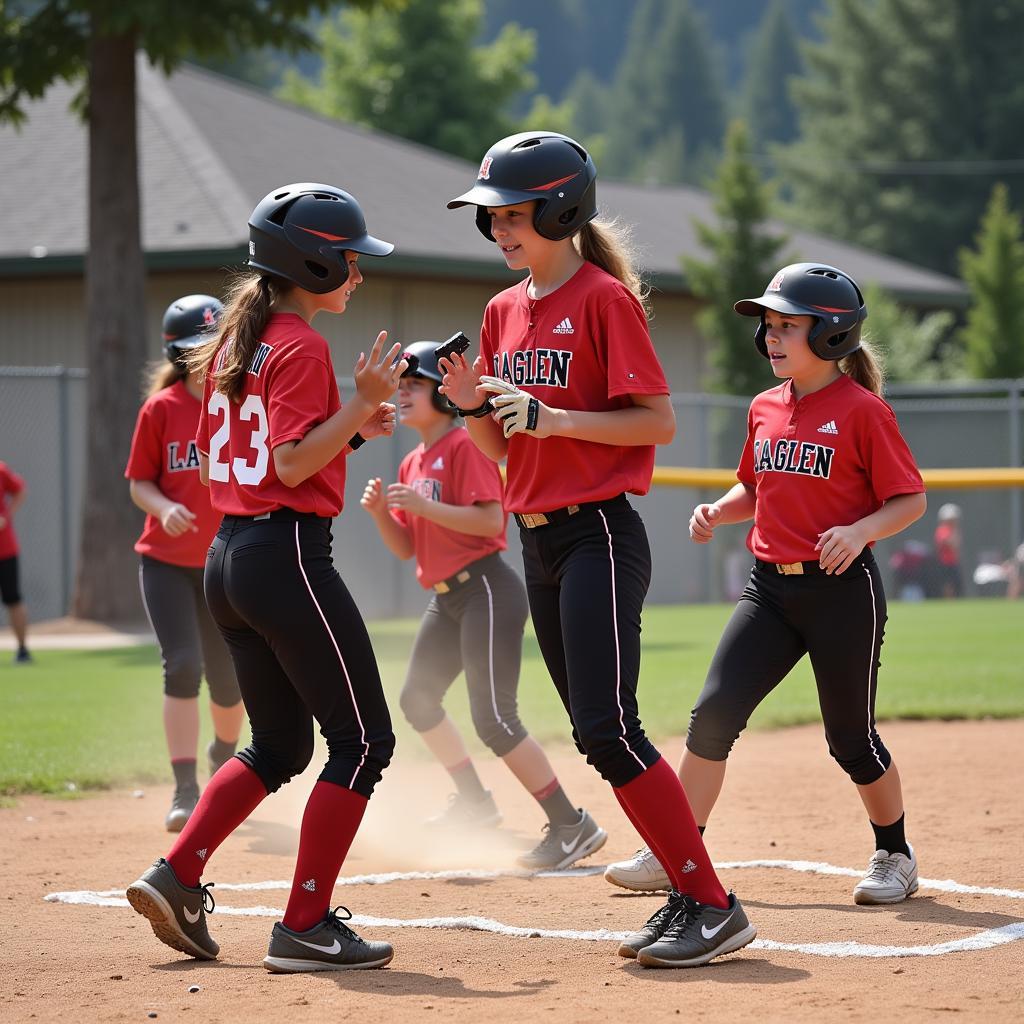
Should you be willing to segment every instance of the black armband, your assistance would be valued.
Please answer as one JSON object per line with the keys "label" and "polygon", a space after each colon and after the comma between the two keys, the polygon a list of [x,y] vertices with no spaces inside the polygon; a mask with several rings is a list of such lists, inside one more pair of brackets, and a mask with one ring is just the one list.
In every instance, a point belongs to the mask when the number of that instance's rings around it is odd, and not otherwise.
{"label": "black armband", "polygon": [[463,409],[457,406],[449,400],[449,404],[458,414],[464,418],[480,418],[492,413],[494,409],[489,399],[485,399],[481,405],[472,409]]}
{"label": "black armband", "polygon": [[350,439],[348,443],[349,447],[354,451],[366,443],[366,439],[357,431]]}

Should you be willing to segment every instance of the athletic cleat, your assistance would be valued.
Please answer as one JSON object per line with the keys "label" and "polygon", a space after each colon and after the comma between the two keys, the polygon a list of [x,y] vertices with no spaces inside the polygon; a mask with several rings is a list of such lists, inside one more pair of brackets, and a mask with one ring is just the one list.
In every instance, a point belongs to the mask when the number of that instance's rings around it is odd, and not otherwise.
{"label": "athletic cleat", "polygon": [[211,777],[229,760],[234,756],[234,749],[224,757],[219,757],[216,738],[208,744],[206,752],[209,775]]}
{"label": "athletic cleat", "polygon": [[877,850],[872,857],[864,878],[858,883],[853,892],[855,904],[864,905],[883,905],[901,902],[918,890],[918,867],[913,848],[908,844],[910,858],[900,853],[890,854],[884,850]]}
{"label": "athletic cleat", "polygon": [[671,881],[655,855],[649,848],[643,847],[630,859],[609,864],[604,873],[604,879],[614,885],[631,890],[648,892],[673,890]]}
{"label": "athletic cleat", "polygon": [[693,967],[708,963],[711,959],[737,950],[749,944],[756,937],[756,928],[750,924],[742,907],[734,894],[730,892],[728,908],[722,909],[700,904],[687,894],[681,898],[679,907],[658,941],[640,950],[637,955],[638,963],[650,967]]}
{"label": "athletic cleat", "polygon": [[210,936],[207,928],[206,913],[214,911],[215,903],[210,889],[213,883],[194,888],[181,885],[168,862],[161,858],[127,889],[126,896],[133,909],[148,919],[157,938],[172,948],[199,959],[210,960],[218,958],[219,946]]}
{"label": "athletic cleat", "polygon": [[607,834],[586,811],[580,808],[581,818],[572,825],[554,826],[550,823],[545,825],[543,838],[535,848],[517,857],[516,862],[520,867],[530,870],[560,870],[600,849],[607,841]]}
{"label": "athletic cleat", "polygon": [[17,664],[25,664],[32,663],[33,659],[31,654],[27,648],[21,646],[16,653],[13,661]]}
{"label": "athletic cleat", "polygon": [[172,800],[172,805],[165,818],[165,827],[167,831],[174,833],[180,832],[189,819],[197,804],[200,796],[198,786],[177,787]]}
{"label": "athletic cleat", "polygon": [[670,923],[682,907],[683,896],[675,891],[671,891],[667,902],[652,915],[641,929],[633,933],[623,940],[618,949],[618,955],[628,959],[636,959],[639,951],[659,940]]}
{"label": "athletic cleat", "polygon": [[490,791],[486,791],[484,797],[478,800],[473,800],[459,793],[450,794],[448,807],[438,815],[427,819],[426,824],[431,827],[446,828],[488,828],[498,826],[503,819]]}
{"label": "athletic cleat", "polygon": [[[390,943],[364,940],[342,922],[352,918],[351,912],[345,907],[338,907],[328,912],[325,920],[308,931],[295,932],[278,922],[273,927],[268,952],[263,962],[268,971],[275,973],[291,973],[379,968],[388,964],[395,954]],[[345,918],[339,916],[339,911],[344,911]]]}

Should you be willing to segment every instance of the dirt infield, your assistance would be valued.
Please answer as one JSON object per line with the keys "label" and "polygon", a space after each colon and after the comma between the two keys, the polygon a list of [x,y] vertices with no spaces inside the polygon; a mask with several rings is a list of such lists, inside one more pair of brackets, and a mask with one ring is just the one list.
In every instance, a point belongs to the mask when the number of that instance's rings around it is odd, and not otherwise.
{"label": "dirt infield", "polygon": [[[613,939],[547,937],[547,932],[623,932],[641,923],[659,904],[658,898],[623,893],[594,875],[525,878],[463,869],[508,869],[516,852],[535,840],[542,818],[498,763],[480,762],[506,815],[506,826],[478,843],[439,841],[414,824],[444,801],[441,771],[426,762],[400,761],[386,774],[343,875],[452,872],[451,877],[382,878],[339,886],[334,899],[362,917],[390,919],[359,930],[394,943],[396,958],[385,971],[271,977],[260,967],[275,909],[286,903],[300,810],[315,776],[310,773],[267,801],[217,854],[206,879],[219,882],[211,929],[223,949],[218,963],[188,961],[157,942],[145,921],[123,906],[68,903],[69,898],[110,903],[168,844],[160,825],[170,789],[117,792],[68,801],[28,797],[0,811],[5,928],[0,951],[0,1017],[5,1021],[139,1021],[155,1015],[161,1020],[280,1022],[454,1020],[661,1021],[686,1017],[722,1021],[933,1021],[937,1019],[1020,1021],[1024,1010],[1024,813],[1020,792],[1024,722],[890,723],[880,731],[900,762],[910,808],[909,833],[921,860],[922,890],[906,904],[889,908],[856,908],[850,894],[855,878],[825,868],[862,869],[871,853],[871,836],[851,786],[827,757],[820,729],[811,727],[743,737],[707,838],[715,863],[784,862],[787,866],[734,866],[721,869],[760,931],[756,944],[702,969],[649,971],[617,957]],[[569,792],[589,807],[611,834],[607,846],[591,860],[599,865],[633,852],[636,836],[600,780],[571,752],[554,757]],[[486,928],[517,927],[521,935],[454,927],[453,920],[473,917]],[[674,764],[679,745],[664,748]]]}

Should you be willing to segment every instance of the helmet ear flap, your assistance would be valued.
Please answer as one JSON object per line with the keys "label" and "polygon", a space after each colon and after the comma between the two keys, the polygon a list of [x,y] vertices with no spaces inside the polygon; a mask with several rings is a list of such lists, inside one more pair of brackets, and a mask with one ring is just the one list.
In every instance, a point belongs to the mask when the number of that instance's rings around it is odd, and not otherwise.
{"label": "helmet ear flap", "polygon": [[491,219],[486,207],[482,206],[476,206],[476,224],[480,232],[490,241],[495,241],[494,237],[491,231]]}
{"label": "helmet ear flap", "polygon": [[766,341],[766,328],[765,319],[762,313],[760,321],[754,333],[755,344],[762,357],[769,358]]}

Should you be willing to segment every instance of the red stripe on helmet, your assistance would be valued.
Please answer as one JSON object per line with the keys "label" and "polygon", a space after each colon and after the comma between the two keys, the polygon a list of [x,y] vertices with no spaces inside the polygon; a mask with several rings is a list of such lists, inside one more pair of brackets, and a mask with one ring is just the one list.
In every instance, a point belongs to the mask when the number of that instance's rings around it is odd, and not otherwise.
{"label": "red stripe on helmet", "polygon": [[344,241],[349,240],[348,236],[339,236],[324,232],[319,231],[298,225],[296,225],[299,229],[333,242]]}
{"label": "red stripe on helmet", "polygon": [[811,304],[811,308],[830,313],[848,313],[856,311],[851,309],[838,308],[818,306]]}
{"label": "red stripe on helmet", "polygon": [[580,172],[576,172],[567,176],[545,184],[525,189],[527,191],[544,191],[549,190],[565,183],[578,176]]}

